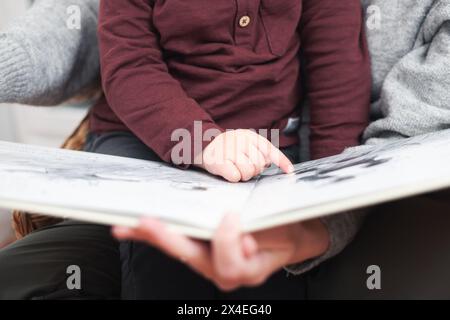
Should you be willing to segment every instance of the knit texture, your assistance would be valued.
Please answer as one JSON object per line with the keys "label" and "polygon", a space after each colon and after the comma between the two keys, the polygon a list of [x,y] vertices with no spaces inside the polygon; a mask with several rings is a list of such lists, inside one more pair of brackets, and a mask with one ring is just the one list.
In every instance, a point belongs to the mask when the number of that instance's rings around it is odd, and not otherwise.
{"label": "knit texture", "polygon": [[389,140],[410,137],[443,129],[450,128],[450,0],[429,0],[413,1],[397,0],[393,1],[377,0],[363,0],[364,6],[376,6],[380,8],[381,19],[379,28],[368,28],[369,43],[372,59],[373,85],[372,94],[372,117],[373,121],[366,131],[364,137],[367,144],[374,144],[383,143]]}
{"label": "knit texture", "polygon": [[[96,37],[96,30],[98,7],[98,0],[38,0],[26,14],[17,20],[0,34],[0,102],[6,102],[39,105],[56,105],[71,97],[97,85],[99,77],[99,61]],[[79,9],[81,21],[79,29],[68,27],[69,22],[77,8]],[[75,8],[75,11],[69,10]]]}

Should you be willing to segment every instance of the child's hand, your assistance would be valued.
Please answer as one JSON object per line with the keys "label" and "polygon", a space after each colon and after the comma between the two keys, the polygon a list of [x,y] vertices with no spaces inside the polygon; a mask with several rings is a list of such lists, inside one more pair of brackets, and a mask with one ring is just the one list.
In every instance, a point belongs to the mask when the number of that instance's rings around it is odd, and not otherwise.
{"label": "child's hand", "polygon": [[231,182],[247,181],[260,174],[262,171],[273,163],[282,169],[285,173],[289,173],[293,171],[293,165],[287,157],[267,139],[250,130],[241,130],[226,131],[218,136],[208,145],[200,156],[202,161],[200,167],[215,175],[218,175]]}

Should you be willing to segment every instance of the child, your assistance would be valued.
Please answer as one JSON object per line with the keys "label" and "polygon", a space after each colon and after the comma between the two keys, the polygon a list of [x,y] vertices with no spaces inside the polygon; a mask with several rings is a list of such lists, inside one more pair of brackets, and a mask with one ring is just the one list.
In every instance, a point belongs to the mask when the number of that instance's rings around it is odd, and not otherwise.
{"label": "child", "polygon": [[[292,171],[292,163],[278,148],[285,149],[299,144],[297,133],[298,109],[304,96],[301,89],[300,68],[304,68],[308,75],[306,85],[311,111],[311,154],[314,159],[339,153],[346,147],[357,145],[361,134],[368,121],[370,78],[368,53],[361,30],[361,8],[359,0],[336,1],[332,0],[189,0],[139,0],[111,1],[103,0],[100,7],[99,39],[103,88],[105,95],[94,108],[91,114],[91,131],[97,134],[118,131],[130,131],[159,156],[164,161],[186,166],[193,164],[233,182],[248,180],[257,175],[270,163],[274,163],[286,172]],[[174,159],[178,151],[177,129],[187,133],[192,143],[201,147],[181,150],[181,161]],[[263,131],[279,137],[279,147],[248,128]],[[305,64],[300,64],[300,48],[303,52]],[[201,128],[194,128],[200,122]]]}

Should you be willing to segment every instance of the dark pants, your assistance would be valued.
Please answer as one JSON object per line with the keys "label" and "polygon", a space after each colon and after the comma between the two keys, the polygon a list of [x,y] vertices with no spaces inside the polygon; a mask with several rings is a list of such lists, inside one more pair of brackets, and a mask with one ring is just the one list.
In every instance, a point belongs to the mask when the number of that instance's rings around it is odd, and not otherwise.
{"label": "dark pants", "polygon": [[[35,232],[5,248],[0,251],[0,299],[112,299],[120,297],[120,283],[121,275],[118,245],[110,236],[110,230],[106,227],[68,221],[57,225],[45,228]],[[73,272],[69,269],[72,265],[80,267],[81,290],[70,290],[66,284]]]}

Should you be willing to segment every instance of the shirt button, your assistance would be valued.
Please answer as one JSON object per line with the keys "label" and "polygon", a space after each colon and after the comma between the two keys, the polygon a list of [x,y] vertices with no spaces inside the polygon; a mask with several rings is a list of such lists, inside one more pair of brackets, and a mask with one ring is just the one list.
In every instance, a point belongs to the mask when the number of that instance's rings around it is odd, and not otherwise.
{"label": "shirt button", "polygon": [[251,18],[247,15],[245,15],[240,18],[239,23],[240,27],[244,28],[246,27],[250,24],[251,20]]}

